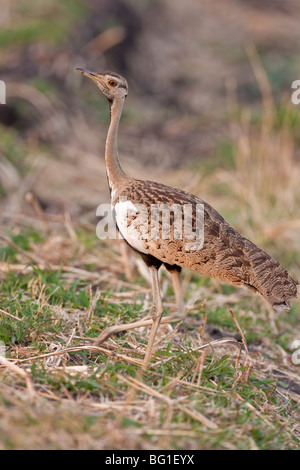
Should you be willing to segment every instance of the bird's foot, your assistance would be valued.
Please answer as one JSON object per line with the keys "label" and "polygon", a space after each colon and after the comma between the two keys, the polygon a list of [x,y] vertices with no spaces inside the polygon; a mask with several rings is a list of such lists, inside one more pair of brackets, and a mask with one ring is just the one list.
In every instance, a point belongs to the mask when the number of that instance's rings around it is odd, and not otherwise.
{"label": "bird's foot", "polygon": [[[100,335],[93,340],[95,345],[99,345],[106,341],[109,337],[122,331],[126,331],[147,326],[152,326],[153,321],[152,318],[145,318],[145,319],[131,323],[127,324],[114,325],[109,327],[102,331]],[[161,318],[160,324],[164,324],[172,322],[173,315]]]}

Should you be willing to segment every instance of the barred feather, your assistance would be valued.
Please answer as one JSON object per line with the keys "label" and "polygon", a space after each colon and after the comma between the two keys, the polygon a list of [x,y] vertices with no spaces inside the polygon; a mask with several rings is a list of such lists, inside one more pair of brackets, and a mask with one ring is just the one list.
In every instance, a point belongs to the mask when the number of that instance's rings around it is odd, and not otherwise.
{"label": "barred feather", "polygon": [[[298,282],[290,276],[286,269],[282,267],[279,263],[266,252],[244,237],[232,227],[228,223],[218,212],[207,203],[201,199],[184,191],[166,186],[155,182],[129,179],[118,188],[112,203],[116,203],[121,196],[135,205],[142,204],[149,209],[149,226],[150,222],[150,210],[151,204],[167,204],[168,206],[190,204],[194,205],[199,204],[204,204],[204,244],[200,250],[192,251],[186,251],[186,239],[176,239],[171,237],[167,240],[153,240],[144,233],[143,244],[144,259],[146,258],[145,253],[165,264],[187,268],[210,277],[215,277],[234,285],[244,285],[251,289],[260,293],[274,308],[282,309],[288,309],[290,300],[297,297],[297,288]],[[174,222],[171,217],[171,229]],[[136,219],[133,214],[132,220]],[[141,232],[144,227],[140,227]]]}

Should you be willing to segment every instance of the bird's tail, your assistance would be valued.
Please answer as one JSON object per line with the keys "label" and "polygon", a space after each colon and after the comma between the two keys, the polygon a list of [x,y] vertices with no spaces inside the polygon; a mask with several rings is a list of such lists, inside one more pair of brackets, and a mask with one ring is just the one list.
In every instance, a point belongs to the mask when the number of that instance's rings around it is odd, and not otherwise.
{"label": "bird's tail", "polygon": [[256,290],[277,310],[290,310],[290,305],[289,301],[297,297],[297,287],[300,283],[291,276],[286,269],[281,266],[274,258],[251,242],[247,240],[246,249],[247,257],[251,265],[249,280],[246,284],[247,286]]}

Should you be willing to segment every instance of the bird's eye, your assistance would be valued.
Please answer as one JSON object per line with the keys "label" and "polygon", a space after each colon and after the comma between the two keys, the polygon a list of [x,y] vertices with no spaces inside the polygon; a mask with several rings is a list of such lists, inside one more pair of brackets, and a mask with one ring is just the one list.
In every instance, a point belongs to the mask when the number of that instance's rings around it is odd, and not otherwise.
{"label": "bird's eye", "polygon": [[117,81],[115,80],[109,80],[109,82],[108,82],[110,86],[115,87],[117,85]]}

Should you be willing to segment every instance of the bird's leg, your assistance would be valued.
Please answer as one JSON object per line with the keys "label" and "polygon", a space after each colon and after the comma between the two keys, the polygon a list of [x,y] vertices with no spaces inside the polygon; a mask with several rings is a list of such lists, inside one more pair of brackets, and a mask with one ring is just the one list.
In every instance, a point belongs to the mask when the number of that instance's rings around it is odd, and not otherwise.
{"label": "bird's leg", "polygon": [[[114,334],[124,331],[128,331],[134,329],[152,325],[152,319],[149,319],[147,315],[147,318],[132,323],[124,324],[113,325],[109,327],[102,331],[102,332],[98,337],[94,338],[93,343],[97,346],[101,344]],[[166,316],[161,319],[161,324],[167,324],[174,320],[172,315]]]}
{"label": "bird's leg", "polygon": [[180,279],[180,271],[178,270],[172,270],[171,272],[170,270],[172,277],[173,287],[175,295],[177,310],[175,314],[174,313],[173,318],[177,320],[181,320],[185,318],[186,314],[185,306],[184,297],[181,280]]}
{"label": "bird's leg", "polygon": [[152,319],[152,324],[149,337],[145,355],[144,360],[144,364],[143,369],[146,369],[150,361],[152,353],[153,346],[156,334],[162,317],[163,309],[160,291],[158,275],[158,269],[155,267],[150,267],[150,269],[152,288],[153,302],[150,314]]}
{"label": "bird's leg", "polygon": [[99,345],[109,338],[110,336],[119,332],[147,326],[151,325],[151,329],[144,359],[144,371],[150,361],[153,345],[158,327],[160,323],[170,323],[174,316],[168,316],[161,319],[163,310],[158,277],[158,267],[149,266],[151,278],[153,302],[150,314],[151,319],[146,318],[142,320],[127,324],[115,325],[109,327],[102,331],[102,332],[98,337],[93,340],[94,344]]}
{"label": "bird's leg", "polygon": [[165,263],[164,264],[168,272],[171,274],[172,278],[173,287],[176,301],[177,309],[176,313],[172,314],[172,321],[176,321],[183,320],[185,317],[187,312],[186,311],[184,299],[184,295],[182,287],[181,278],[180,280],[181,267],[177,265],[172,265]]}
{"label": "bird's leg", "polygon": [[128,281],[132,281],[133,279],[133,275],[128,246],[124,240],[122,239],[118,239],[121,257],[124,268],[125,274]]}

